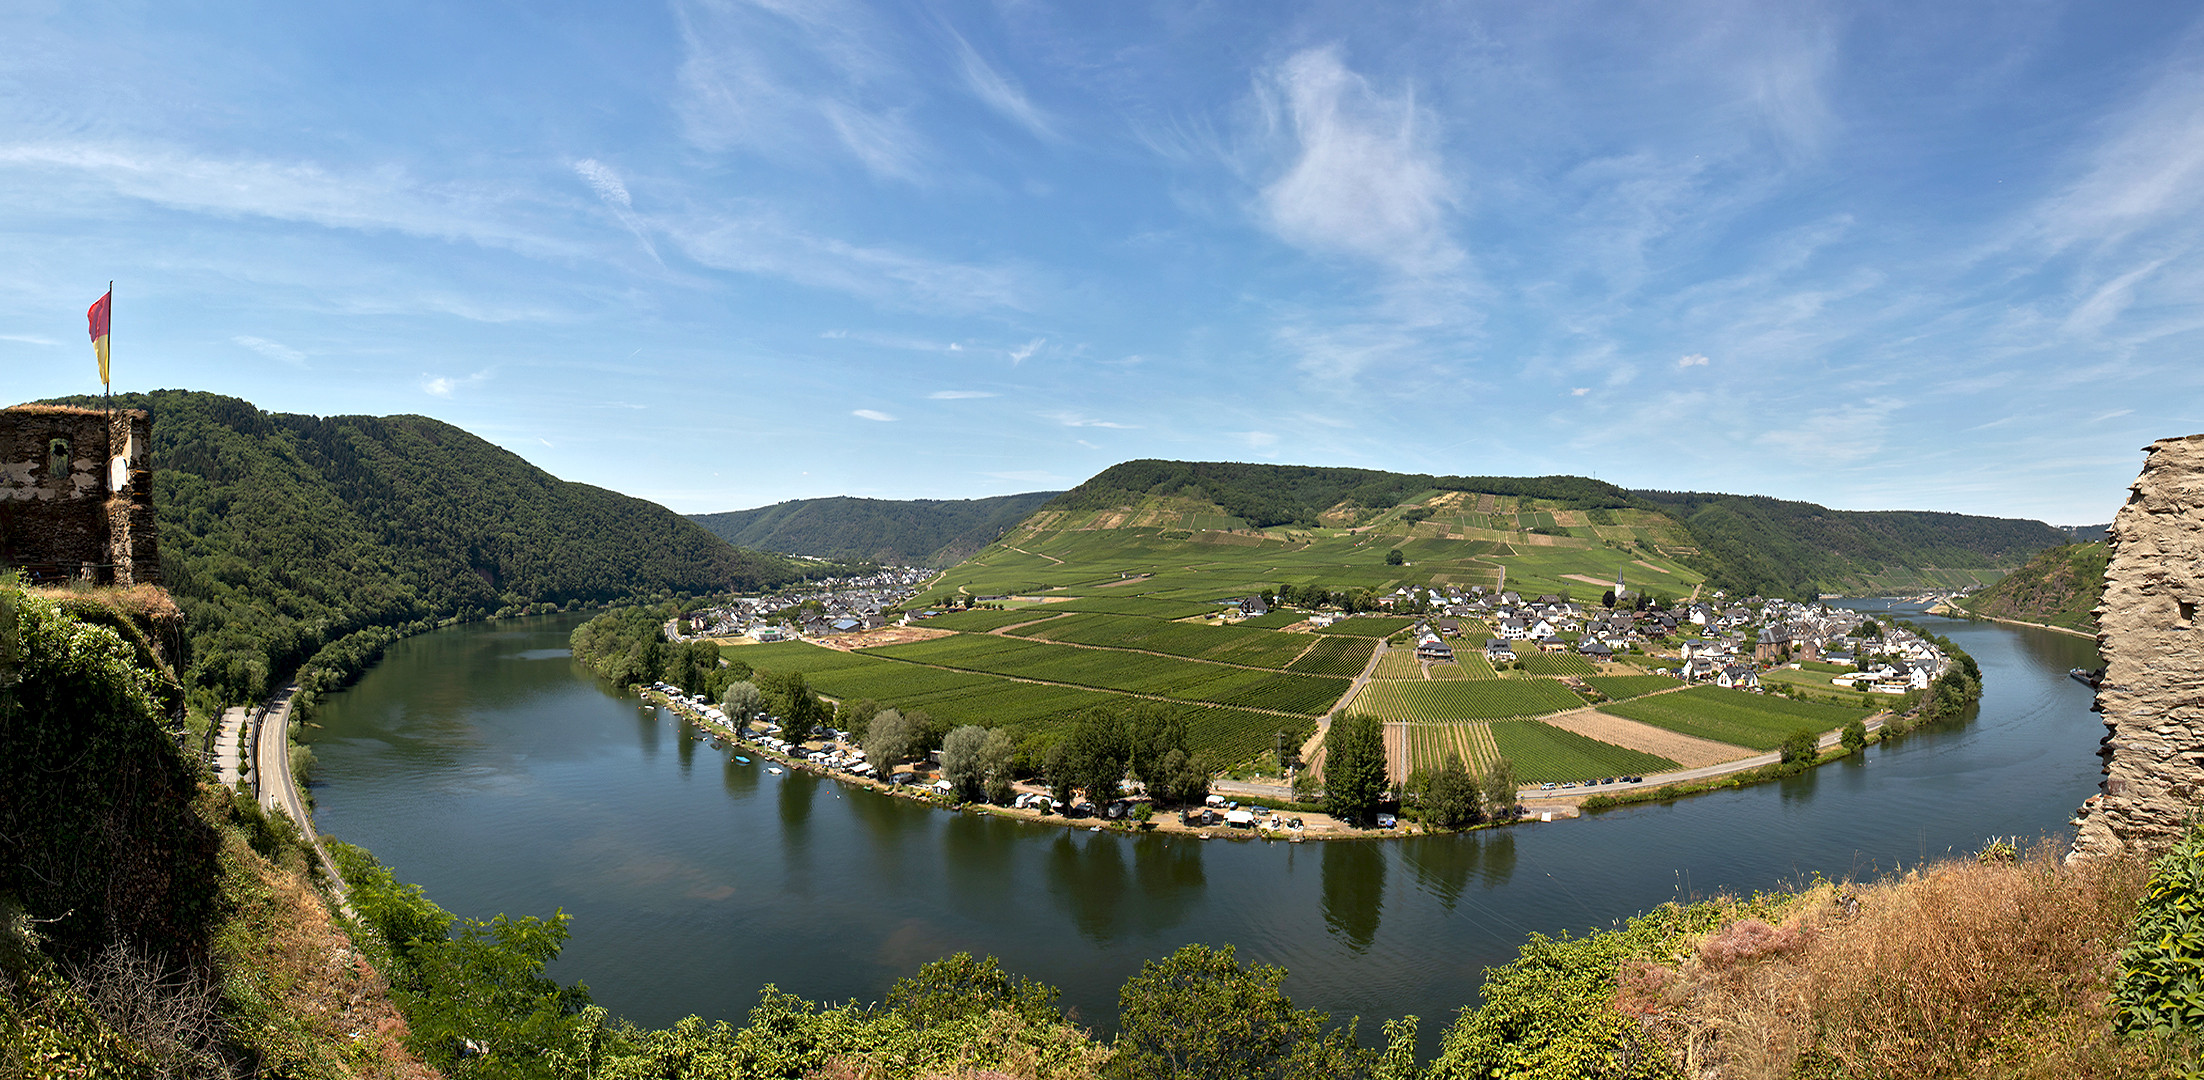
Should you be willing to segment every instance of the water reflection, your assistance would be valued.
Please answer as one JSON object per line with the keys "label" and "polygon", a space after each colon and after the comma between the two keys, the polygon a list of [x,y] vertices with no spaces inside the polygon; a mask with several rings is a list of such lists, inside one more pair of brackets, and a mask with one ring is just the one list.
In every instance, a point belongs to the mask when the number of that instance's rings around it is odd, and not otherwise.
{"label": "water reflection", "polygon": [[726,759],[723,773],[725,789],[731,794],[739,798],[746,798],[756,792],[763,767],[753,763],[748,765],[737,763],[731,754]]}
{"label": "water reflection", "polygon": [[661,715],[658,709],[645,708],[636,710],[638,743],[646,757],[656,757],[660,748],[662,733]]}
{"label": "water reflection", "polygon": [[679,733],[677,744],[677,759],[685,775],[692,768],[698,744],[702,737],[698,731],[689,724],[676,720]]}
{"label": "water reflection", "polygon": [[1344,940],[1350,949],[1358,953],[1366,951],[1374,938],[1380,922],[1386,874],[1386,858],[1379,842],[1334,841],[1325,843],[1321,866],[1321,886],[1323,915],[1327,928]]}
{"label": "water reflection", "polygon": [[1506,884],[1513,874],[1516,858],[1514,833],[1507,831],[1490,831],[1458,836],[1430,836],[1410,838],[1396,842],[1398,851],[1414,875],[1420,889],[1439,900],[1443,908],[1451,913],[1474,877],[1480,888],[1489,889]]}
{"label": "water reflection", "polygon": [[[1149,934],[1178,925],[1207,888],[1199,841],[1150,835],[1127,840],[1114,835],[1065,833],[1050,843],[1045,861],[1050,890],[1072,918],[1081,935],[1103,944],[1130,934]],[[1130,843],[1132,860],[1128,869],[1125,848]]]}

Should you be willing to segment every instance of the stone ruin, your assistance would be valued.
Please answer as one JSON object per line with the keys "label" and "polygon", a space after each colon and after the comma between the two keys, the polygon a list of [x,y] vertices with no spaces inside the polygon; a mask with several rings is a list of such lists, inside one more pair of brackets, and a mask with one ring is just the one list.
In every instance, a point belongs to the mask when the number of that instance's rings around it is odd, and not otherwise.
{"label": "stone ruin", "polygon": [[50,405],[21,405],[0,410],[0,569],[21,569],[36,583],[84,582],[101,586],[159,585],[161,574],[151,488],[149,416],[143,410],[102,410]]}
{"label": "stone ruin", "polygon": [[2197,620],[2204,601],[2204,434],[2152,443],[2142,472],[2112,525],[2105,591],[2095,611],[2100,651],[2106,663],[2095,704],[2108,730],[2099,753],[2105,760],[2102,792],[2085,808],[2073,855],[2153,854],[2175,842],[2204,805],[2204,625]]}

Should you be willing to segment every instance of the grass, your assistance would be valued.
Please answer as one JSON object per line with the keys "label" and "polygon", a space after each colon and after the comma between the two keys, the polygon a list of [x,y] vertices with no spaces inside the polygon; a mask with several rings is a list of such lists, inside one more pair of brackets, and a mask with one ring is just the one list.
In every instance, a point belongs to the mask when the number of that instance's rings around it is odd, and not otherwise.
{"label": "grass", "polygon": [[1047,619],[1062,613],[1051,605],[1001,610],[979,609],[947,613],[923,620],[914,620],[914,625],[930,628],[969,632],[984,632],[1011,625]]}
{"label": "grass", "polygon": [[866,654],[914,663],[1197,702],[1315,715],[1325,712],[1347,690],[1348,680],[1290,673],[1243,669],[1199,661],[1104,649],[1083,648],[1008,638],[960,634],[950,637],[865,650]]}
{"label": "grass", "polygon": [[1789,734],[1803,727],[1825,732],[1866,714],[1865,710],[1797,701],[1710,686],[1697,686],[1680,692],[1602,705],[1600,711],[1684,734],[1764,751],[1776,749]]}
{"label": "grass", "polygon": [[1286,666],[1287,670],[1311,674],[1351,676],[1358,675],[1367,665],[1375,647],[1375,639],[1337,636],[1313,636],[1306,652]]}
{"label": "grass", "polygon": [[1484,720],[1543,715],[1581,707],[1584,701],[1559,682],[1543,679],[1492,680],[1404,681],[1374,681],[1366,685],[1350,706],[1353,711],[1366,713],[1388,721],[1427,721]]}
{"label": "grass", "polygon": [[1341,635],[1374,638],[1383,638],[1414,625],[1418,621],[1414,618],[1396,617],[1359,616],[1341,620],[1327,627],[1318,628],[1316,633],[1328,635]]}
{"label": "grass", "polygon": [[1638,675],[1634,676],[1593,676],[1585,679],[1586,684],[1613,700],[1624,700],[1664,690],[1673,690],[1683,685],[1679,680],[1665,676],[1653,675]]}
{"label": "grass", "polygon": [[1307,636],[1234,626],[1212,626],[1110,614],[1074,613],[1014,632],[1014,636],[1115,648],[1136,649],[1213,662],[1282,669],[1299,656],[1308,645]]}
{"label": "grass", "polygon": [[1509,758],[1520,783],[1579,781],[1613,776],[1662,772],[1679,768],[1672,760],[1614,745],[1534,720],[1495,721],[1489,728],[1499,753]]}

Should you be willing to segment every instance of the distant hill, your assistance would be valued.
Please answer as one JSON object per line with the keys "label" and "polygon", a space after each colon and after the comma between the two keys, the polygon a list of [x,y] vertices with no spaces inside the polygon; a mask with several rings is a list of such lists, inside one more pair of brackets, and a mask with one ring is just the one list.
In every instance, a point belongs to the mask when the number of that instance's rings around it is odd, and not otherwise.
{"label": "distant hill", "polygon": [[691,519],[727,541],[743,547],[826,558],[903,565],[948,566],[969,557],[1059,493],[1037,492],[969,500],[886,500],[846,497],[793,500],[749,510],[690,515]]}
{"label": "distant hill", "polygon": [[564,481],[463,430],[423,416],[312,416],[266,413],[243,400],[200,392],[161,391],[117,396],[116,405],[149,410],[163,576],[188,621],[188,682],[238,701],[267,692],[270,680],[350,632],[448,618],[650,595],[767,587],[799,579],[812,570],[783,556],[740,550],[665,507],[600,488]]}
{"label": "distant hill", "polygon": [[[1053,499],[977,560],[983,565],[950,575],[943,587],[979,594],[1081,588],[1081,576],[1155,574],[1161,579],[1131,590],[1183,600],[1272,581],[1372,589],[1419,583],[1497,583],[1595,596],[1618,574],[1645,589],[1677,596],[1699,584],[1728,591],[1799,597],[1821,592],[1870,592],[1979,586],[2020,565],[2036,551],[2068,542],[2064,533],[2040,522],[1920,511],[1853,512],[1757,496],[1627,490],[1585,477],[1449,476],[1287,465],[1139,460],[1118,464]],[[1363,565],[1398,548],[1401,566]],[[1231,547],[1245,549],[1227,563],[1216,562]]]}
{"label": "distant hill", "polygon": [[2105,587],[2104,577],[2110,550],[2103,541],[2060,546],[2043,552],[1998,582],[1967,599],[1960,605],[1976,614],[2053,625],[2093,633],[2096,627],[2092,613]]}

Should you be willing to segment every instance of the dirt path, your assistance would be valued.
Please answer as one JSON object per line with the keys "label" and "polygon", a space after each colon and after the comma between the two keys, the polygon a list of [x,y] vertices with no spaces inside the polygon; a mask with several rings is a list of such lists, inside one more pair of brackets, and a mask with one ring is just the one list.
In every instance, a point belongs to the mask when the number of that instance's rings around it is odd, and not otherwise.
{"label": "dirt path", "polygon": [[1046,559],[1058,565],[1063,565],[1065,560],[1046,554],[1031,552],[1006,543],[1005,547],[1010,550],[1031,556]]}

